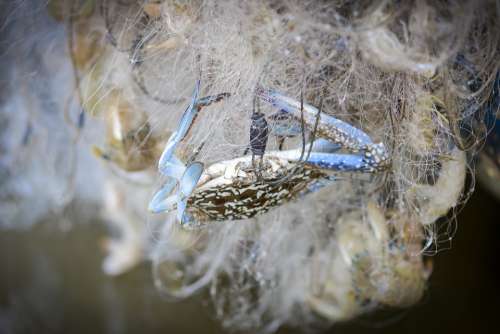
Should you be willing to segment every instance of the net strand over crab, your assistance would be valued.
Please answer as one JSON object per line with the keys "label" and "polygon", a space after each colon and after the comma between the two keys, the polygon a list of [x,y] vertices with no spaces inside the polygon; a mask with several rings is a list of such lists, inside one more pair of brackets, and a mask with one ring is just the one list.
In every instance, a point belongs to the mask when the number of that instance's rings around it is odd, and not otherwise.
{"label": "net strand over crab", "polygon": [[[267,152],[257,174],[251,156],[245,156],[212,164],[205,169],[201,162],[193,162],[186,167],[174,154],[176,148],[189,131],[199,110],[197,99],[200,83],[198,81],[190,104],[183,115],[178,128],[171,136],[161,157],[158,166],[160,173],[171,178],[154,196],[150,203],[149,210],[155,213],[166,212],[177,209],[177,219],[184,225],[194,226],[201,221],[247,219],[310,192],[314,192],[330,183],[333,178],[327,172],[336,171],[359,172],[377,172],[387,168],[388,154],[383,143],[374,143],[366,133],[345,122],[323,113],[313,106],[293,99],[270,90],[258,89],[256,95],[262,100],[268,102],[293,118],[300,118],[308,128],[314,127],[318,132],[316,139],[306,145],[309,152],[302,163],[298,164],[304,157],[304,147],[290,150]],[[332,153],[342,149],[355,153]]]}

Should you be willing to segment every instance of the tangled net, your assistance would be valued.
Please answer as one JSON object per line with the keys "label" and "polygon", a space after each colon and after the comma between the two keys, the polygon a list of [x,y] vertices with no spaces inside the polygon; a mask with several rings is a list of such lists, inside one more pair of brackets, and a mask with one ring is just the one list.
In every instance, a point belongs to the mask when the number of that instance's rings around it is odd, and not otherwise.
{"label": "tangled net", "polygon": [[[455,214],[474,189],[472,160],[489,131],[484,121],[487,113],[498,112],[484,107],[489,101],[499,66],[499,7],[494,1],[356,1],[178,1],[60,1],[49,2],[48,9],[53,18],[66,25],[68,49],[72,64],[73,97],[93,121],[106,124],[93,151],[106,161],[110,171],[106,180],[120,190],[124,218],[148,223],[146,231],[157,287],[170,296],[182,299],[200,291],[208,291],[214,302],[216,313],[227,327],[275,331],[282,324],[305,326],[345,320],[382,306],[399,307],[413,304],[421,298],[430,272],[430,260],[424,257],[447,247],[456,230]],[[175,212],[154,218],[144,212],[151,195],[160,184],[156,171],[157,158],[189,102],[196,79],[202,81],[202,97],[230,92],[230,96],[203,109],[177,153],[184,162],[194,156],[206,165],[243,156],[248,147],[251,118],[256,108],[268,118],[277,111],[263,103],[255,105],[256,87],[267,87],[317,106],[321,103],[323,112],[354,125],[388,147],[391,159],[389,170],[379,174],[337,173],[335,183],[248,220],[211,222],[196,230],[185,230],[175,222]],[[268,150],[278,150],[282,139],[272,135],[274,127],[300,127],[294,119],[270,122]],[[285,139],[284,148],[301,147],[301,135]]]}

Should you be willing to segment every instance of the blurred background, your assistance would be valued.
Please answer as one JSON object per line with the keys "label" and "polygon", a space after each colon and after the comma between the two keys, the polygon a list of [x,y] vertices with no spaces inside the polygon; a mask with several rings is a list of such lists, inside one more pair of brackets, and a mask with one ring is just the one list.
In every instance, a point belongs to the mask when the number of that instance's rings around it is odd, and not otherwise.
{"label": "blurred background", "polygon": [[[99,244],[106,232],[101,221],[82,221],[64,233],[64,221],[55,224],[49,219],[28,231],[1,231],[0,239],[0,333],[223,333],[212,314],[208,297],[203,295],[181,302],[172,302],[163,297],[154,286],[149,264],[144,264],[117,278],[106,277],[101,270],[101,262],[104,255]],[[451,244],[451,249],[442,251],[434,257],[434,268],[425,297],[420,303],[406,310],[388,310],[330,328],[327,333],[492,333],[497,325],[500,296],[498,285],[500,281],[499,261],[500,247],[499,202],[486,190],[479,185],[467,204],[458,216],[458,230]],[[284,328],[279,333],[295,333],[293,329]],[[77,217],[79,213],[70,211],[66,215]]]}

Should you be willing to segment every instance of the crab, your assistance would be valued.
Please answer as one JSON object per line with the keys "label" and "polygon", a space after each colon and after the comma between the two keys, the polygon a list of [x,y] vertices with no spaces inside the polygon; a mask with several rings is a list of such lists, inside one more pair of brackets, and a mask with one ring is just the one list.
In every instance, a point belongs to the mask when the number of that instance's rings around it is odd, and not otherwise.
{"label": "crab", "polygon": [[[374,143],[366,133],[345,122],[323,113],[312,105],[289,98],[275,91],[260,88],[256,89],[256,96],[263,101],[267,102],[293,118],[301,120],[308,129],[314,128],[317,138],[302,148],[264,152],[257,172],[254,161],[254,154],[214,163],[206,168],[201,162],[193,161],[185,165],[174,154],[176,147],[188,132],[197,113],[201,109],[196,107],[200,84],[198,81],[190,104],[184,113],[177,130],[168,141],[158,165],[160,173],[168,177],[167,181],[153,197],[149,206],[150,211],[157,213],[177,210],[177,219],[183,226],[196,226],[208,221],[218,221],[247,219],[268,211],[273,208],[329,185],[336,178],[331,174],[338,171],[374,173],[384,170],[388,164],[389,156],[383,143]],[[267,128],[257,132],[254,127],[251,131],[256,136],[267,135]],[[342,149],[351,153],[335,153]],[[263,139],[258,137],[260,147]],[[260,123],[267,127],[267,122]],[[250,141],[255,140],[251,134]]]}

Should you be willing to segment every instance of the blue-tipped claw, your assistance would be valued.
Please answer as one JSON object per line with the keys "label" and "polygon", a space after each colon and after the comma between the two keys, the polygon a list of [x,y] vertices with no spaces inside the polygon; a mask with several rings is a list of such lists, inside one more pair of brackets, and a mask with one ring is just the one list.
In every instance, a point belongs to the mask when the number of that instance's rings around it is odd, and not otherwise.
{"label": "blue-tipped claw", "polygon": [[158,167],[160,171],[164,170],[166,164],[167,164],[173,159],[176,148],[180,141],[185,137],[189,130],[197,113],[199,110],[196,106],[196,102],[199,94],[200,86],[200,81],[198,80],[195,87],[191,101],[189,105],[185,111],[181,119],[177,129],[170,137],[160,158]]}
{"label": "blue-tipped claw", "polygon": [[[342,171],[351,171],[372,172],[380,170],[386,167],[388,158],[387,152],[383,143],[374,143],[370,137],[363,131],[345,122],[321,112],[313,106],[293,99],[274,91],[258,88],[255,95],[281,110],[271,118],[278,123],[278,131],[280,136],[291,135],[286,132],[291,131],[294,136],[297,132],[296,127],[291,126],[288,130],[284,125],[290,124],[283,113],[287,113],[296,120],[303,119],[308,129],[316,128],[318,132],[316,134],[318,138],[314,142],[307,158],[301,150],[282,151],[276,154],[291,160],[307,159],[306,163],[314,165],[321,168]],[[354,154],[342,154],[332,153],[342,148],[354,152]],[[309,151],[310,146],[306,144],[306,152]]]}
{"label": "blue-tipped claw", "polygon": [[[345,122],[323,113],[318,114],[319,112],[317,108],[311,105],[293,99],[283,95],[275,91],[259,88],[256,92],[257,96],[263,100],[271,104],[283,112],[287,112],[296,119],[300,119],[303,111],[304,120],[308,128],[313,128],[315,123],[316,118],[319,114],[319,124],[331,128],[332,132],[329,139],[339,143],[342,142],[346,147],[350,145],[357,149],[373,144],[373,142],[367,134],[359,129]],[[349,143],[355,143],[354,145]]]}

